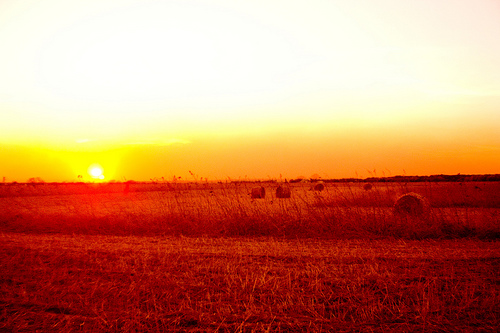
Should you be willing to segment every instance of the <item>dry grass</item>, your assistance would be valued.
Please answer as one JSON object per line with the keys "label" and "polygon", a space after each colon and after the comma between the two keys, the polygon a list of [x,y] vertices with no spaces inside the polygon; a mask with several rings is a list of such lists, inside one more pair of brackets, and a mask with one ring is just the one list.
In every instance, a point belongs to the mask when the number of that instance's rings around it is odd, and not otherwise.
{"label": "dry grass", "polygon": [[[454,184],[376,184],[368,191],[360,184],[326,184],[324,191],[314,191],[309,184],[290,184],[291,198],[276,198],[277,184],[264,184],[269,194],[264,198],[252,199],[251,189],[262,184],[240,183],[130,184],[125,193],[125,184],[75,185],[0,186],[0,332],[45,331],[134,332],[262,332],[442,331],[497,332],[500,326],[500,252],[499,239],[500,183]],[[393,204],[397,197],[408,192],[418,193],[429,200],[432,212],[424,218],[393,214]]]}
{"label": "dry grass", "polygon": [[496,332],[500,326],[500,278],[498,274],[500,251],[498,243],[473,240],[446,241],[344,240],[279,240],[272,238],[220,238],[81,236],[12,234],[0,234],[0,330],[16,332],[30,331],[145,332],[179,331],[184,332],[279,332],[426,331]]}
{"label": "dry grass", "polygon": [[[367,192],[361,184],[328,184],[322,192],[315,191],[307,184],[291,184],[291,198],[276,198],[277,184],[266,184],[268,194],[265,198],[252,199],[251,193],[255,183],[233,183],[215,184],[203,183],[181,184],[132,184],[127,195],[123,191],[111,191],[113,185],[118,189],[124,184],[107,184],[75,188],[73,194],[63,186],[42,190],[33,188],[34,193],[30,196],[25,188],[22,196],[13,195],[0,197],[0,231],[15,232],[44,233],[129,235],[242,236],[266,236],[292,238],[356,238],[391,237],[411,239],[473,237],[495,239],[500,237],[500,184],[496,182],[486,183],[443,184],[435,183],[414,184],[410,186],[403,184],[377,184]],[[430,214],[418,217],[393,214],[393,205],[398,196],[410,192],[416,192],[429,200],[431,207]]]}

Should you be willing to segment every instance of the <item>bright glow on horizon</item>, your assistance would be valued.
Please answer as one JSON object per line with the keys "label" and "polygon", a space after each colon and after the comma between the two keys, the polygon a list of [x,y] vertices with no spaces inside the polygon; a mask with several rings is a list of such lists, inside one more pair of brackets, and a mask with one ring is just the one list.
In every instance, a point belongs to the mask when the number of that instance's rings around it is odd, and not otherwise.
{"label": "bright glow on horizon", "polygon": [[93,179],[97,179],[102,180],[105,178],[103,174],[103,169],[99,164],[93,163],[95,164],[90,165],[88,169],[88,173]]}
{"label": "bright glow on horizon", "polygon": [[[168,2],[149,0],[65,0],[27,1],[5,0],[0,3],[0,142],[1,176],[65,180],[86,173],[85,167],[95,159],[103,163],[107,179],[139,179],[184,174],[192,168],[200,175],[219,178],[249,175],[262,178],[286,174],[291,177],[316,173],[336,177],[351,177],[358,171],[376,168],[416,173],[495,173],[500,163],[500,66],[500,2],[493,0],[431,0],[287,1],[174,0]],[[45,163],[59,163],[64,173],[28,171],[28,161],[41,154]]]}

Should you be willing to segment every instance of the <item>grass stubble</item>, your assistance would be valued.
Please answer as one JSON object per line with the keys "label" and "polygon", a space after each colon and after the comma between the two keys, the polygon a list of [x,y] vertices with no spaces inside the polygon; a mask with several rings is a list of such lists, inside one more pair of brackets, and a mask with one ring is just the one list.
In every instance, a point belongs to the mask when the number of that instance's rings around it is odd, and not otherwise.
{"label": "grass stubble", "polygon": [[[496,332],[500,326],[500,249],[498,241],[498,209],[494,190],[466,190],[465,195],[447,187],[411,189],[431,199],[432,213],[427,220],[396,217],[390,211],[394,198],[409,189],[385,185],[368,191],[352,186],[329,186],[320,194],[303,187],[295,188],[290,199],[280,200],[271,196],[253,201],[244,185],[225,185],[217,188],[121,193],[99,193],[1,198],[2,206],[0,244],[0,330],[11,332],[35,331],[146,332],[156,331],[283,332],[357,331]],[[490,200],[483,199],[485,191]]]}

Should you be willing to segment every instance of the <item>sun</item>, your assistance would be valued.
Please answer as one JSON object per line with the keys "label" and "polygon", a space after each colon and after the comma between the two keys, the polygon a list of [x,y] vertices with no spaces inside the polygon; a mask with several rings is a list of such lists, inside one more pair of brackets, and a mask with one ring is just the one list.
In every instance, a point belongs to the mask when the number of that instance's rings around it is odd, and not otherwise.
{"label": "sun", "polygon": [[93,179],[97,179],[102,180],[104,179],[103,170],[103,169],[100,165],[95,163],[95,164],[90,165],[88,169],[88,173]]}

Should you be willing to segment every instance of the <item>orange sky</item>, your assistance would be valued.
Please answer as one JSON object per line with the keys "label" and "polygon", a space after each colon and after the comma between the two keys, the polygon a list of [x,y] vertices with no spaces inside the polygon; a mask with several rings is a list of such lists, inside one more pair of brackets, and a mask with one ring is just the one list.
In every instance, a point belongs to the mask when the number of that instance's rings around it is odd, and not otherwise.
{"label": "orange sky", "polygon": [[493,0],[455,0],[262,1],[198,0],[170,1],[54,0],[0,1],[0,176],[10,181],[25,181],[33,176],[52,181],[99,180],[89,172],[89,165],[100,164],[105,180],[146,179],[177,176],[192,179],[188,171],[208,179],[269,178],[319,175],[326,178],[361,177],[406,174],[411,175],[500,173],[500,2]]}

